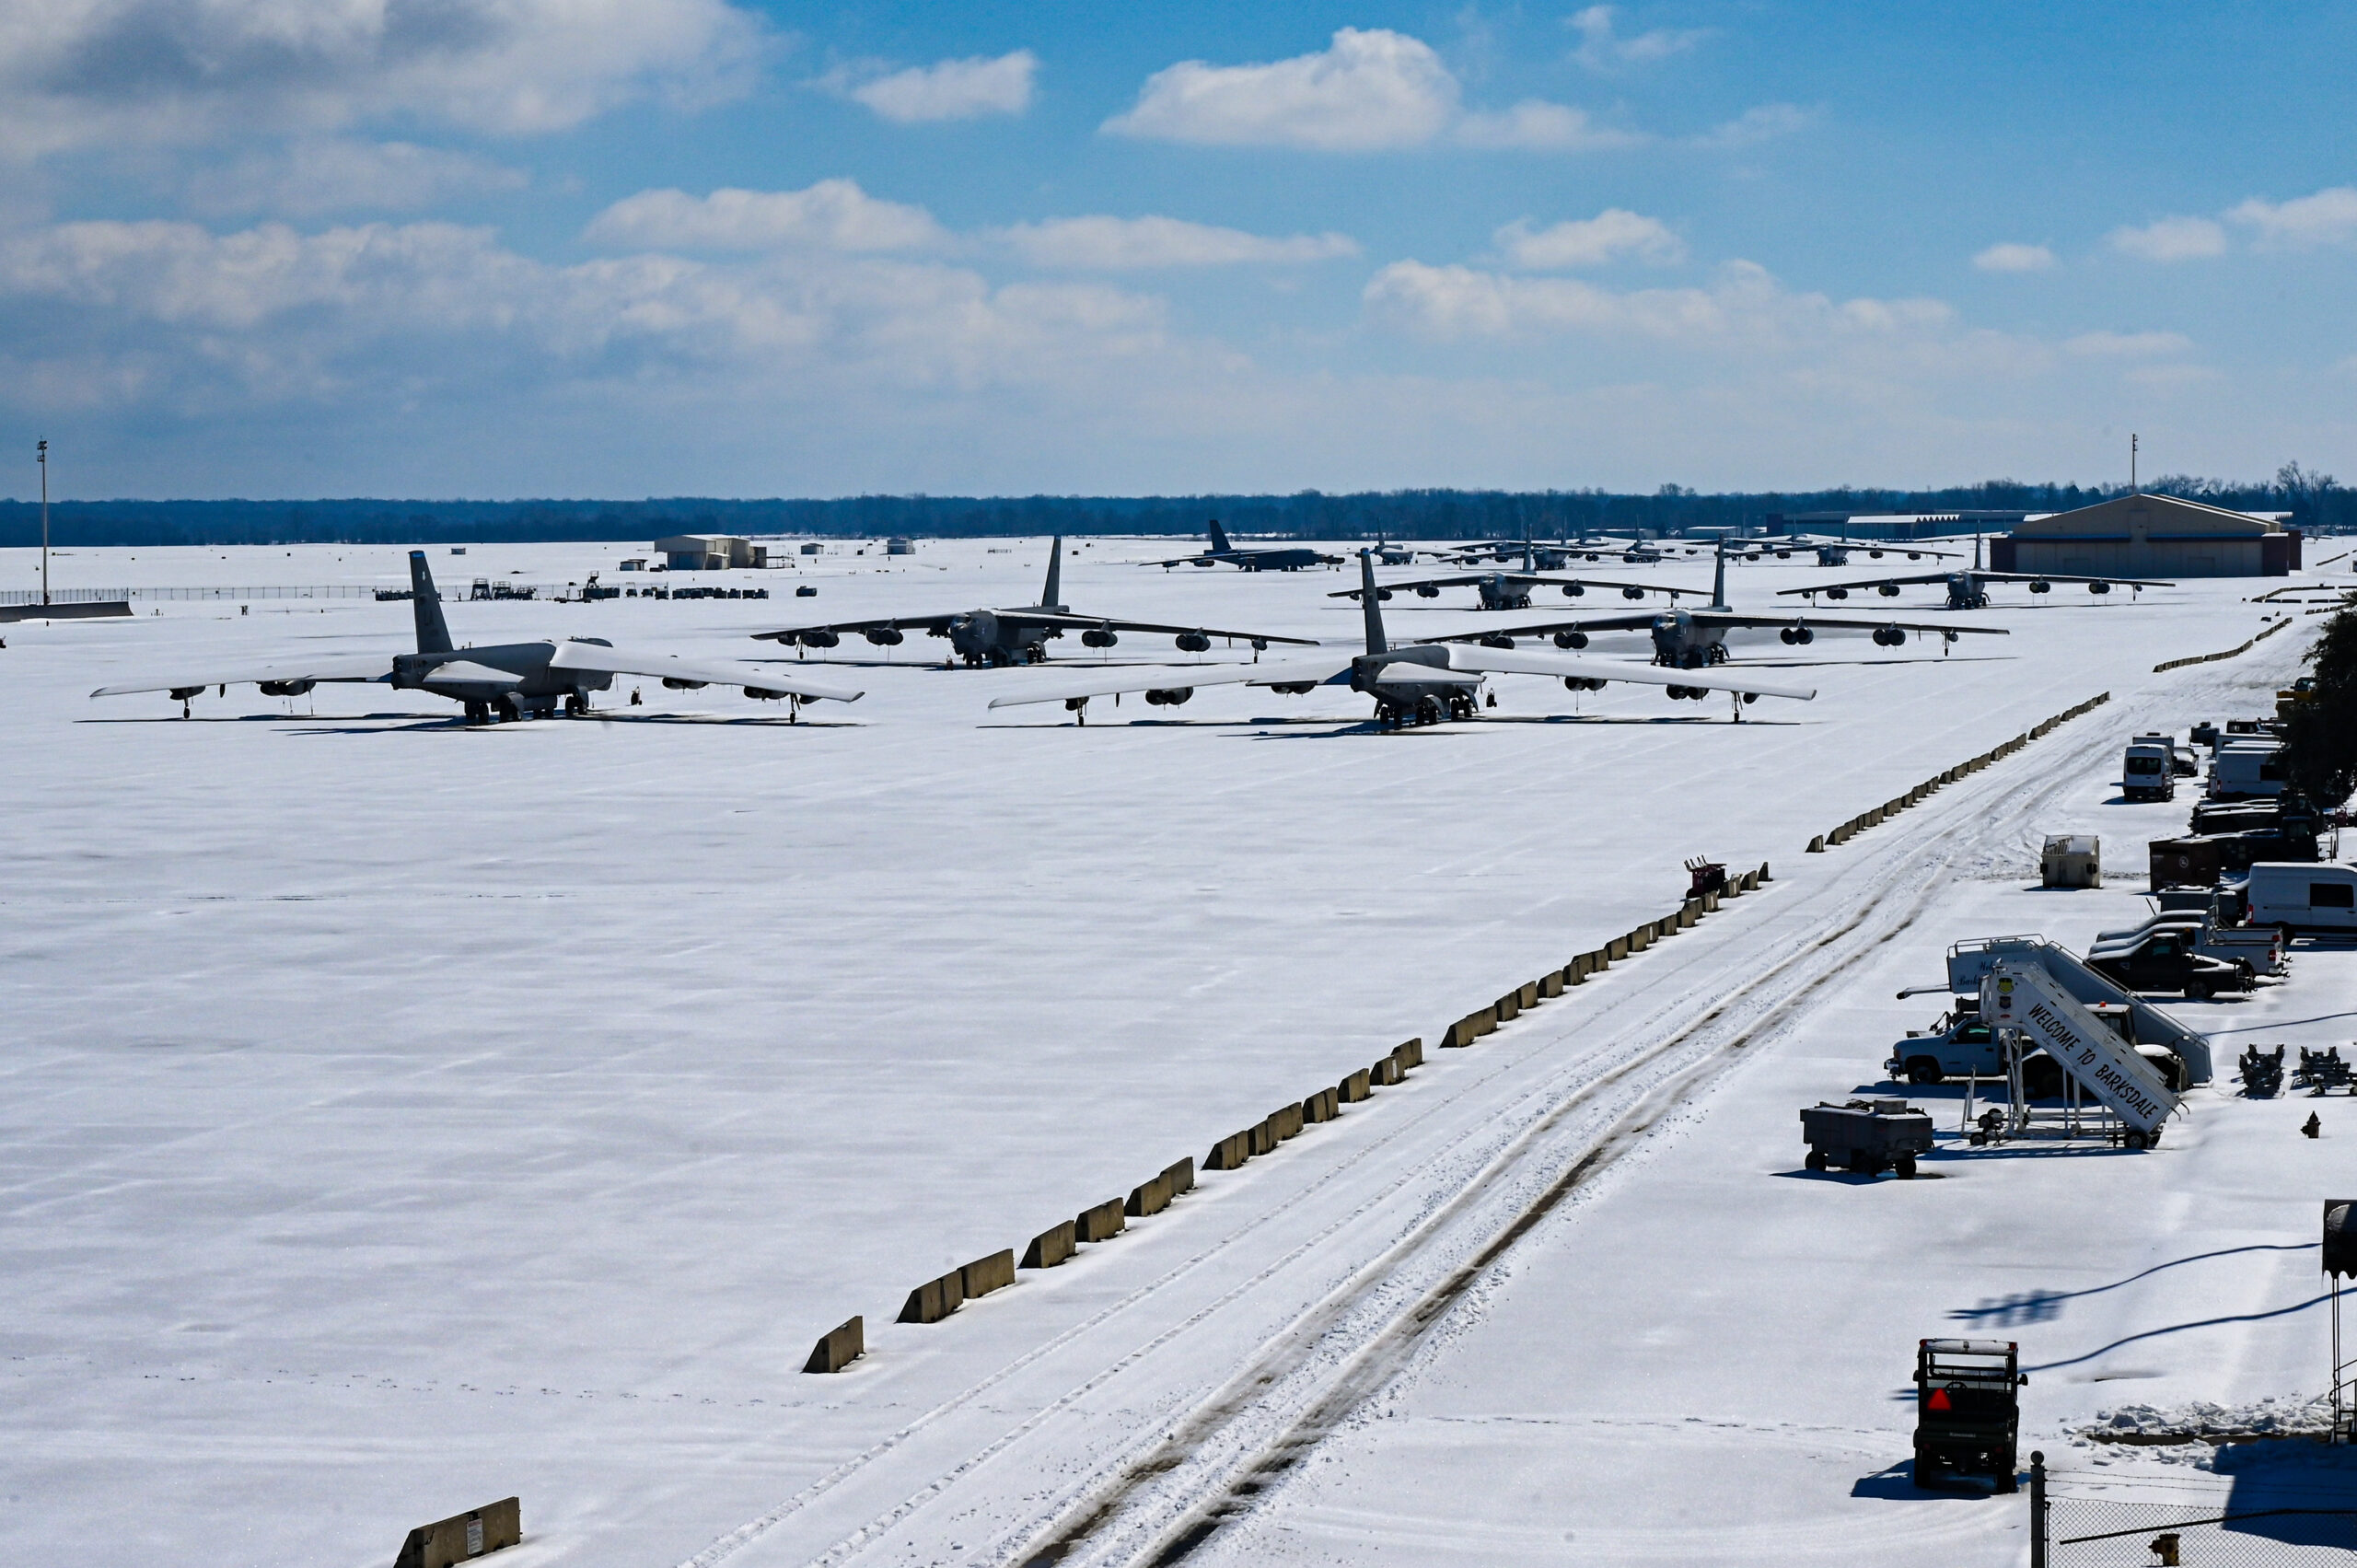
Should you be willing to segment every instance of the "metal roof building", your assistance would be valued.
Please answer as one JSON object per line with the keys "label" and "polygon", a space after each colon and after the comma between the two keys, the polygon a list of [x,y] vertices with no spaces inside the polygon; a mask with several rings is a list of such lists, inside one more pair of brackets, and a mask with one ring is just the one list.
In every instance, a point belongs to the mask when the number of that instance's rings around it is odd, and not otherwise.
{"label": "metal roof building", "polygon": [[2170,578],[2282,575],[2301,566],[2301,535],[2278,517],[2234,511],[2172,495],[2134,493],[2075,510],[2024,518],[2008,537],[1991,541],[1990,563],[1994,570]]}

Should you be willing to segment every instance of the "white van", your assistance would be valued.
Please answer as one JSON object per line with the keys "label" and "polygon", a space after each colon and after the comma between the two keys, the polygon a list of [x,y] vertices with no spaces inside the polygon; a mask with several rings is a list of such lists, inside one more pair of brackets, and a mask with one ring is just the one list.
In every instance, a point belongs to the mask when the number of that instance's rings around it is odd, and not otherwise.
{"label": "white van", "polygon": [[2122,793],[2127,801],[2174,799],[2175,775],[2173,750],[2165,738],[2139,737],[2128,745],[2123,759]]}
{"label": "white van", "polygon": [[2279,745],[2241,742],[2222,747],[2213,756],[2207,793],[2213,799],[2269,798],[2282,794],[2285,786],[2285,768]]}
{"label": "white van", "polygon": [[2256,863],[2250,869],[2248,882],[2249,922],[2253,925],[2296,931],[2357,931],[2357,867],[2329,863]]}

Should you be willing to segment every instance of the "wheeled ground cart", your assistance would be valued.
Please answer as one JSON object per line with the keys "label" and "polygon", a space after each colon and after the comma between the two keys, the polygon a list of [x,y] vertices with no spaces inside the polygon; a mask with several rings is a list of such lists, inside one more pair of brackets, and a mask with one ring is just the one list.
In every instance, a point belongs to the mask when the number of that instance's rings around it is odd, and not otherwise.
{"label": "wheeled ground cart", "polygon": [[1992,1481],[1998,1493],[2012,1493],[2017,1485],[2018,1388],[2028,1381],[2018,1370],[2017,1345],[2010,1341],[1921,1340],[1914,1380],[1918,1389],[1918,1423],[1914,1437],[1914,1481],[1919,1489],[1946,1476],[1980,1476]]}
{"label": "wheeled ground cart", "polygon": [[1813,1172],[1837,1166],[1869,1177],[1892,1167],[1901,1179],[1912,1179],[1916,1172],[1916,1156],[1934,1147],[1931,1115],[1898,1099],[1854,1099],[1839,1106],[1824,1102],[1799,1112],[1809,1151],[1805,1164]]}

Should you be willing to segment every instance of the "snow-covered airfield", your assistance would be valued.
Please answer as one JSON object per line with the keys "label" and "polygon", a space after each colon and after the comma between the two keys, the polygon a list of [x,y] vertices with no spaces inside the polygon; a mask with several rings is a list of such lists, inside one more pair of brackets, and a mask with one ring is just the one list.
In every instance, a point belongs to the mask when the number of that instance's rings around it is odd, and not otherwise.
{"label": "snow-covered airfield", "polygon": [[[136,620],[0,628],[6,916],[0,1538],[17,1559],[373,1565],[416,1523],[520,1493],[528,1563],[1007,1562],[1066,1542],[1063,1562],[1139,1561],[1216,1512],[1195,1562],[2017,1562],[2022,1501],[1917,1494],[1906,1482],[1912,1346],[1925,1334],[2018,1338],[2032,1375],[2023,1445],[2088,1463],[2068,1432],[2110,1407],[2315,1393],[2326,1358],[2316,1295],[2316,1202],[2352,1187],[2348,1100],[2242,1102],[2230,1066],[2242,1043],[2347,1044],[2357,954],[2302,951],[2290,984],[2179,1013],[2220,1031],[2220,1075],[2152,1155],[1940,1152],[1915,1183],[1805,1179],[1794,1108],[1876,1083],[1887,1042],[1939,1004],[1893,1001],[1958,938],[2034,929],[2075,946],[2142,912],[2142,842],[2181,829],[2187,806],[2113,804],[2125,736],[2265,710],[2317,621],[2230,661],[2154,675],[2156,661],[2240,644],[2274,614],[2244,580],[2109,597],[1999,589],[2000,640],[1735,644],[1746,661],[1812,668],[1817,701],[1726,707],[1505,676],[1482,722],[1379,735],[1361,696],[1207,688],[1187,707],[984,708],[1042,672],[917,668],[941,644],[839,647],[868,696],[785,716],[733,691],[612,692],[598,719],[467,728],[441,700],[355,686],[284,698],[87,699],[95,686],[303,648],[406,650],[409,607],[365,600],[141,603]],[[1774,867],[1771,888],[1230,1174],[1079,1257],[922,1328],[891,1321],[911,1286],[1041,1231],[1536,975],[1677,904],[1688,855]],[[1034,601],[1046,542],[953,542],[756,575],[771,601],[449,604],[460,643],[578,633],[701,656],[775,657],[746,633],[801,621]],[[1354,640],[1345,576],[1134,568],[1166,545],[1099,540],[1067,556],[1063,598],[1079,610]],[[82,552],[53,563],[60,587],[406,581],[401,551],[349,547]],[[2114,702],[1830,854],[1803,855],[1810,835],[2100,691]],[[454,602],[475,575],[575,580],[643,547],[482,546],[431,561]],[[2042,834],[2102,833],[2114,885],[2096,893],[2032,891]],[[1418,1305],[1584,1159],[1572,1192],[1434,1317]],[[1387,606],[1395,636],[1492,623],[1458,594]],[[798,1371],[819,1334],[862,1313],[869,1353],[839,1376]],[[1730,570],[1736,607],[1849,572],[1766,563]],[[1942,617],[1931,589],[1826,610]],[[1588,571],[1708,585],[1704,563]],[[1164,639],[1126,636],[1113,657],[1173,658]]]}

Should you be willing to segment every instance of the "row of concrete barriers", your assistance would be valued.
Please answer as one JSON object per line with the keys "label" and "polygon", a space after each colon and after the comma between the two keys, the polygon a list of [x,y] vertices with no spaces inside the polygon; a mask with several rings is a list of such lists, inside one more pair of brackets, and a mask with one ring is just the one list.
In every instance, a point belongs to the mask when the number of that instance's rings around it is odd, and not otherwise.
{"label": "row of concrete barriers", "polygon": [[1561,996],[1567,988],[1584,983],[1609,967],[1693,924],[1720,907],[1722,900],[1757,889],[1772,879],[1768,863],[1756,869],[1727,877],[1723,888],[1688,898],[1674,914],[1638,926],[1596,949],[1578,955],[1560,970],[1551,970],[1449,1025],[1440,1039],[1442,1048],[1464,1048],[1546,999]]}
{"label": "row of concrete barriers", "polygon": [[1954,783],[2014,753],[2064,724],[2108,702],[2107,691],[2036,725],[2021,734],[1915,786],[1882,805],[1852,818],[1828,833],[1813,837],[1805,853],[1818,854],[1843,843],[1867,829],[1878,825],[1924,799],[1946,784]]}
{"label": "row of concrete barriers", "polygon": [[[1203,1161],[1203,1170],[1232,1170],[1318,1123],[1338,1118],[1343,1105],[1368,1099],[1376,1087],[1396,1085],[1423,1062],[1422,1039],[1406,1040],[1368,1067],[1353,1072],[1333,1087],[1318,1089],[1299,1102],[1289,1101],[1252,1126],[1215,1142]],[[1031,1238],[1020,1260],[1021,1269],[1052,1269],[1074,1258],[1081,1246],[1104,1242],[1126,1229],[1128,1220],[1157,1214],[1196,1186],[1196,1162],[1190,1157],[1179,1160],[1132,1189],[1125,1200],[1117,1196],[1091,1206]],[[1017,1263],[1012,1248],[986,1256],[911,1289],[899,1318],[900,1322],[929,1324],[946,1318],[966,1301],[1015,1283]],[[805,1365],[806,1373],[838,1373],[864,1353],[864,1317],[855,1316],[820,1338]]]}
{"label": "row of concrete barriers", "polygon": [[2249,650],[2258,642],[2291,624],[2291,618],[2286,616],[2265,628],[2236,647],[2205,655],[2189,656],[2165,661],[2154,667],[2154,673],[2161,673],[2179,668],[2233,658]]}

